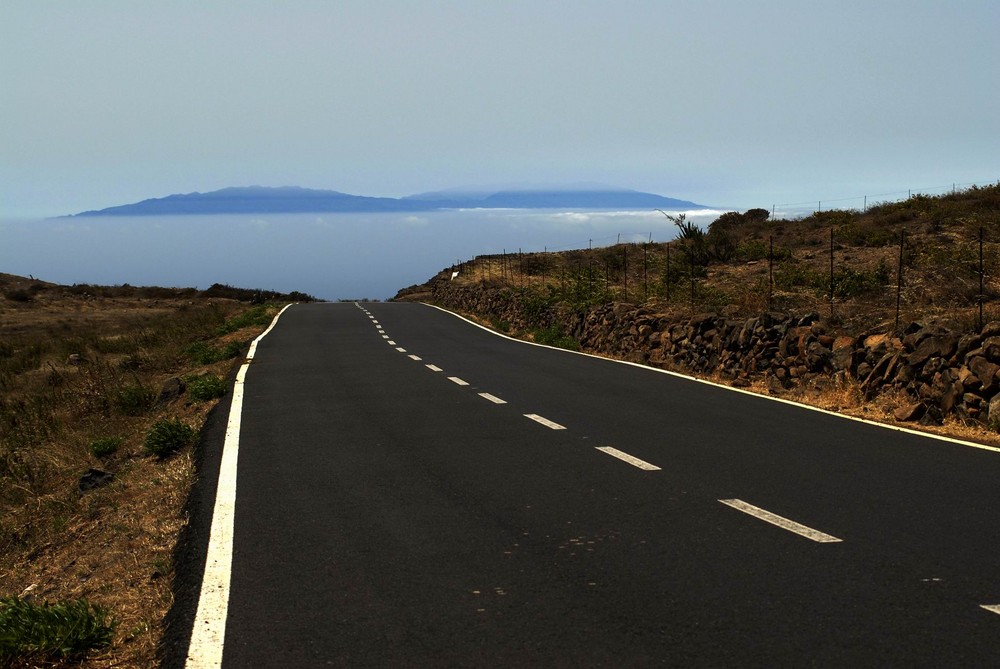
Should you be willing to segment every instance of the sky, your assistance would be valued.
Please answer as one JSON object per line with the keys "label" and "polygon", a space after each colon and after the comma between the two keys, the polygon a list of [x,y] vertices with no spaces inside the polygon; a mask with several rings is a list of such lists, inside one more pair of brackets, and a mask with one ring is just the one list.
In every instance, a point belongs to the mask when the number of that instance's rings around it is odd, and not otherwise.
{"label": "sky", "polygon": [[1000,181],[1000,3],[995,0],[815,0],[570,0],[330,0],[178,0],[160,3],[111,0],[1,0],[0,5],[0,217],[57,215],[179,193],[246,185],[293,185],[391,197],[476,184],[599,182],[718,206],[743,208]]}

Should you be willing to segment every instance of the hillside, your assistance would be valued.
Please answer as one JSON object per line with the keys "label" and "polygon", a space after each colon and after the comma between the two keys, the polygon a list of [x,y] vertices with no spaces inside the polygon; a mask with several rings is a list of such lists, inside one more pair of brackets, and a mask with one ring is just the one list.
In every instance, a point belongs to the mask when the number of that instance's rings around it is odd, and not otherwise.
{"label": "hillside", "polygon": [[[13,601],[20,602],[22,621],[30,622],[47,610],[77,623],[78,642],[60,641],[60,646],[26,651],[17,630],[3,627],[0,637],[0,666],[155,667],[164,617],[172,601],[173,551],[186,522],[185,506],[195,474],[197,432],[232,381],[227,377],[246,344],[269,323],[281,302],[309,300],[309,296],[215,285],[208,289],[85,285],[63,286],[30,278],[0,273],[0,614]],[[50,615],[48,624],[36,621],[27,630],[50,643],[58,638]],[[83,599],[89,609],[70,608],[68,603]]]}
{"label": "hillside", "polygon": [[[677,216],[678,238],[669,243],[625,244],[590,250],[482,256],[443,271],[427,283],[400,291],[396,299],[428,300],[465,311],[502,330],[573,348],[620,357],[802,399],[821,398],[833,409],[862,411],[870,401],[882,401],[881,415],[890,420],[915,417],[933,425],[947,419],[962,425],[988,423],[988,407],[1000,382],[1000,345],[979,350],[1000,332],[1000,290],[1000,186],[988,186],[935,197],[919,195],[902,202],[876,204],[865,211],[833,210],[794,220],[771,220],[767,209],[724,214],[703,232]],[[914,351],[925,340],[941,349],[928,358]]]}
{"label": "hillside", "polygon": [[205,193],[176,194],[102,209],[82,212],[74,216],[123,216],[270,213],[412,212],[470,208],[629,208],[696,209],[705,207],[691,202],[636,191],[595,186],[585,189],[551,187],[543,189],[514,189],[480,192],[458,190],[419,194],[400,198],[369,197],[348,194],[335,191],[288,187],[274,188],[254,186],[228,188]]}

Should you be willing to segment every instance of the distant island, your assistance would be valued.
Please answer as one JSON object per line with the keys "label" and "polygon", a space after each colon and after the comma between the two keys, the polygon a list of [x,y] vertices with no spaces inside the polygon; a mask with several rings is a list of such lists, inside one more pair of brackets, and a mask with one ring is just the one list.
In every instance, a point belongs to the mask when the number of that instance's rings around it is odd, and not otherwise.
{"label": "distant island", "polygon": [[97,216],[191,215],[270,213],[418,212],[448,209],[490,208],[532,209],[676,209],[690,210],[708,208],[692,202],[631,190],[596,185],[583,187],[529,187],[493,190],[487,189],[457,189],[417,194],[400,198],[358,196],[330,190],[321,190],[296,187],[232,187],[205,193],[178,194],[73,214],[80,217]]}

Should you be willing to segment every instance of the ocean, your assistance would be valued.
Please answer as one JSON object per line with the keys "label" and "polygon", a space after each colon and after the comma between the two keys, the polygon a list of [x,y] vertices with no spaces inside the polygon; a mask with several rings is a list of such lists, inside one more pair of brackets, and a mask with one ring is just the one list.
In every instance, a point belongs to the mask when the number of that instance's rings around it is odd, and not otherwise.
{"label": "ocean", "polygon": [[[667,241],[675,237],[676,227],[658,211],[580,211],[473,209],[412,213],[286,214],[143,217],[87,217],[44,219],[0,219],[0,271],[62,284],[147,285],[206,288],[215,283],[288,292],[301,291],[323,299],[389,299],[401,288],[423,282],[445,267],[483,254],[563,250],[605,246],[621,242]],[[722,211],[700,210],[687,212],[688,219],[705,228]]]}

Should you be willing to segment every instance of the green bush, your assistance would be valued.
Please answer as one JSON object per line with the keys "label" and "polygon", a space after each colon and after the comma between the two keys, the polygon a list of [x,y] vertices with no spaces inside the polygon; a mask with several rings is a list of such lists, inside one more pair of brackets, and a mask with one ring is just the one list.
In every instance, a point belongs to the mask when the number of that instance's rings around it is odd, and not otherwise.
{"label": "green bush", "polygon": [[155,394],[152,389],[140,384],[120,388],[114,393],[113,402],[116,409],[123,414],[131,416],[136,416],[141,415],[153,406],[155,399]]}
{"label": "green bush", "polygon": [[120,446],[124,443],[124,438],[120,436],[112,436],[99,438],[91,442],[89,447],[92,454],[99,458],[105,457],[116,452]]}
{"label": "green bush", "polygon": [[224,396],[228,389],[225,380],[215,375],[205,375],[196,377],[187,380],[187,391],[190,397],[196,401],[205,401]]}
{"label": "green bush", "polygon": [[145,440],[145,447],[148,452],[161,458],[173,454],[191,443],[194,437],[194,429],[177,419],[162,419],[153,425]]}
{"label": "green bush", "polygon": [[31,292],[23,289],[10,289],[3,292],[4,296],[9,300],[17,302],[29,302],[33,300],[33,296]]}
{"label": "green bush", "polygon": [[218,334],[222,335],[234,332],[245,327],[254,326],[262,326],[267,325],[272,321],[271,310],[267,306],[261,305],[252,308],[226,321],[218,330]]}
{"label": "green bush", "polygon": [[206,365],[215,363],[224,360],[235,358],[239,353],[241,349],[241,345],[237,342],[229,342],[224,347],[220,348],[215,347],[208,343],[203,341],[199,341],[189,346],[185,352],[191,359],[200,364]]}
{"label": "green bush", "polygon": [[21,663],[25,665],[70,658],[79,658],[91,650],[109,646],[117,622],[110,618],[106,609],[83,600],[70,601],[51,604],[37,604],[14,597],[0,598],[0,665]]}
{"label": "green bush", "polygon": [[[751,261],[767,259],[772,252],[769,244],[763,240],[755,239],[749,239],[740,243],[737,247],[735,256],[739,259]],[[773,256],[774,260],[780,262],[788,259],[792,257],[791,250],[785,247],[779,246],[773,246]]]}
{"label": "green bush", "polygon": [[537,343],[577,351],[579,350],[579,343],[574,339],[566,334],[557,326],[553,325],[546,328],[538,329],[533,332],[534,340]]}

